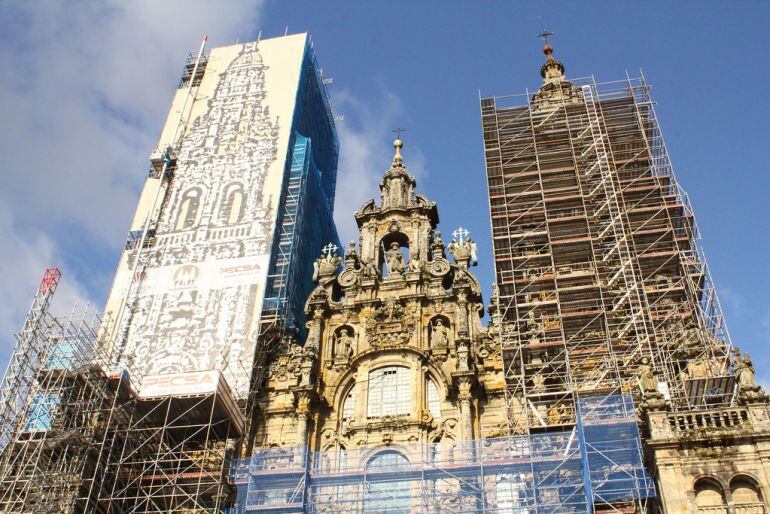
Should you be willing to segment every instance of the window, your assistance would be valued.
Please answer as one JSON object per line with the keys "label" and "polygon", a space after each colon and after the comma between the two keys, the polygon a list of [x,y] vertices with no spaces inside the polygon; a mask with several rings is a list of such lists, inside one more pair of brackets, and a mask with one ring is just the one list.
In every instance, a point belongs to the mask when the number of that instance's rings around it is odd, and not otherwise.
{"label": "window", "polygon": [[441,416],[440,401],[437,387],[432,380],[428,379],[426,382],[427,392],[427,403],[428,409],[431,414],[435,420],[440,420]]}
{"label": "window", "polygon": [[411,483],[409,480],[403,481],[395,481],[390,477],[378,480],[376,474],[380,472],[409,471],[410,467],[409,461],[399,453],[391,451],[379,454],[370,460],[366,468],[368,473],[365,496],[364,512],[370,512],[396,514],[407,514],[411,513],[410,496]]}
{"label": "window", "polygon": [[407,415],[411,412],[410,383],[410,369],[405,367],[387,367],[372,371],[369,375],[369,384],[367,414],[368,418],[390,415]]}
{"label": "window", "polygon": [[[732,499],[734,504],[743,506],[762,507],[763,504],[760,492],[755,482],[751,479],[747,477],[734,478],[730,484]],[[764,510],[755,510],[754,512],[764,512]]]}
{"label": "window", "polygon": [[[724,495],[720,486],[716,483],[707,479],[700,479],[695,486],[695,502],[699,512],[705,512],[718,514],[722,512],[726,513],[726,504]],[[718,509],[715,507],[723,507],[724,509]]]}
{"label": "window", "polygon": [[355,412],[355,384],[350,389],[343,403],[342,416],[343,421],[352,418]]}

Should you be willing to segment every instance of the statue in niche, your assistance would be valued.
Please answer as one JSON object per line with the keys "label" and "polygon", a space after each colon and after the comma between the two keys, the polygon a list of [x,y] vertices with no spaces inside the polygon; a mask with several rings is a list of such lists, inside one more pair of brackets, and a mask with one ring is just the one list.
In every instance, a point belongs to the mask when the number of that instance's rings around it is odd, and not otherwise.
{"label": "statue in niche", "polygon": [[400,250],[400,245],[396,242],[390,243],[390,250],[385,252],[385,257],[386,269],[389,275],[400,275],[405,271],[406,267],[404,260],[404,256]]}
{"label": "statue in niche", "polygon": [[639,387],[642,396],[654,395],[658,393],[658,381],[654,374],[653,366],[651,366],[648,357],[643,357],[639,365],[636,373]]}
{"label": "statue in niche", "polygon": [[440,317],[435,322],[432,328],[431,346],[439,348],[448,346],[449,340],[449,330]]}
{"label": "statue in niche", "polygon": [[419,273],[422,268],[422,264],[419,257],[419,250],[415,250],[413,254],[412,254],[408,263],[408,268],[409,272],[415,272]]}
{"label": "statue in niche", "polygon": [[755,371],[748,351],[743,357],[740,353],[740,350],[736,348],[733,363],[735,377],[740,389],[750,389],[756,387],[755,378]]}
{"label": "statue in niche", "polygon": [[335,360],[340,361],[345,361],[349,360],[353,352],[353,339],[348,328],[343,328],[338,335],[335,346]]}

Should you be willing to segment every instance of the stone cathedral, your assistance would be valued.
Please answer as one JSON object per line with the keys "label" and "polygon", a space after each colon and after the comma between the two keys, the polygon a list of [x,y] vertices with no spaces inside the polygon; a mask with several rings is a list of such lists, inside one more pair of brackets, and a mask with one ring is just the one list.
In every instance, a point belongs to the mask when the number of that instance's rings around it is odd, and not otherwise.
{"label": "stone cathedral", "polygon": [[504,383],[499,346],[481,322],[484,307],[480,285],[469,268],[476,263],[475,244],[464,229],[454,231],[453,238],[446,243],[437,229],[439,218],[436,204],[416,192],[416,181],[406,170],[401,153],[403,142],[396,139],[394,160],[380,182],[381,203],[369,200],[355,214],[360,234],[358,244],[351,240],[344,254],[329,244],[315,263],[316,287],[306,303],[308,337],[304,346],[295,341],[284,341],[272,363],[259,405],[262,423],[257,429],[256,444],[263,447],[296,447],[308,444],[312,451],[345,450],[382,446],[458,441],[505,434]]}

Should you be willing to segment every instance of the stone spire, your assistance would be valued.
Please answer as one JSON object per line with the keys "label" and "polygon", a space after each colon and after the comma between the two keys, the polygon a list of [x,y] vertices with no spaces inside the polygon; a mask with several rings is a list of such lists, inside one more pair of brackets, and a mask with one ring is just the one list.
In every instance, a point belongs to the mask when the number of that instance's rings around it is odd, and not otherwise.
{"label": "stone spire", "polygon": [[540,69],[540,74],[543,79],[543,83],[534,96],[533,100],[537,108],[552,108],[566,104],[582,102],[583,98],[582,91],[576,87],[566,78],[564,65],[553,57],[553,46],[548,43],[542,48],[547,60]]}
{"label": "stone spire", "polygon": [[403,163],[403,157],[401,151],[404,142],[400,139],[396,139],[393,144],[395,152],[391,166],[386,172],[380,184],[382,207],[383,210],[394,208],[404,208],[408,207],[414,203],[414,193],[416,185],[416,181],[408,172]]}
{"label": "stone spire", "polygon": [[547,43],[542,50],[546,56],[546,61],[541,68],[540,73],[544,83],[551,83],[566,80],[564,75],[565,69],[564,65],[553,57],[553,46]]}

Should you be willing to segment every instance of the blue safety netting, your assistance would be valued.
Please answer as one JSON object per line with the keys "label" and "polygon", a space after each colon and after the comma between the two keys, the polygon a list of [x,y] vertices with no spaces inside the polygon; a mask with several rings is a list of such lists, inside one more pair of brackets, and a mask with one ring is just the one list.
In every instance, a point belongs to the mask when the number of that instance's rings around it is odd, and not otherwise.
{"label": "blue safety netting", "polygon": [[398,445],[349,450],[310,452],[303,448],[269,448],[256,451],[253,456],[235,462],[231,478],[237,490],[237,497],[233,512],[385,512],[389,513],[430,512],[456,512],[563,513],[592,512],[600,504],[631,503],[656,496],[653,483],[642,462],[641,445],[631,398],[627,394],[579,399],[578,404],[578,421],[571,430],[462,442],[450,441],[421,445]]}

